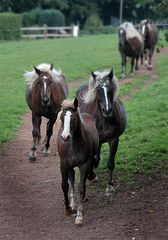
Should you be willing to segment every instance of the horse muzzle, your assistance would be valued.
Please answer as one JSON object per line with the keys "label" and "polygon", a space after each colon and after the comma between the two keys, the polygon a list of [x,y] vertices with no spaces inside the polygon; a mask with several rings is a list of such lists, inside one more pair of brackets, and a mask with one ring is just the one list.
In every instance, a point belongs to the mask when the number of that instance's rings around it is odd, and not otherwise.
{"label": "horse muzzle", "polygon": [[104,117],[107,118],[112,117],[112,108],[107,110],[103,108],[102,111]]}
{"label": "horse muzzle", "polygon": [[68,141],[70,139],[70,135],[68,134],[62,134],[61,137],[64,142]]}
{"label": "horse muzzle", "polygon": [[48,97],[43,97],[42,99],[42,103],[43,105],[48,106],[50,103],[50,98]]}

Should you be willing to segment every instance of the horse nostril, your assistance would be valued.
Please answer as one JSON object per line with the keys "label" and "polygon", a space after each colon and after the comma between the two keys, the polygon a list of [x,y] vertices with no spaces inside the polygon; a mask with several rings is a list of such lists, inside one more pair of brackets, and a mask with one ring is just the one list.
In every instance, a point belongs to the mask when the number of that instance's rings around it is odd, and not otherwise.
{"label": "horse nostril", "polygon": [[61,137],[63,141],[67,141],[70,137],[70,135],[64,135],[66,136],[61,135]]}

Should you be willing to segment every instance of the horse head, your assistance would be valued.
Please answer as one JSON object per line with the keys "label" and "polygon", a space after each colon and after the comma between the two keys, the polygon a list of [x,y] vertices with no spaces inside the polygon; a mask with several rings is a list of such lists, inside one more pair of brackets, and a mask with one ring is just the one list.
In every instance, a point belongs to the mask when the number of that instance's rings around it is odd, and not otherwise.
{"label": "horse head", "polygon": [[150,24],[148,20],[142,20],[140,24],[140,31],[142,35],[144,38],[145,39],[149,32],[149,24]]}
{"label": "horse head", "polygon": [[[43,106],[47,106],[50,105],[51,97],[51,92],[53,80],[51,75],[47,72],[42,71],[36,67],[34,65],[34,69],[36,73],[38,76],[36,81],[37,85],[36,86],[38,87],[40,94],[41,98],[41,102]],[[53,64],[50,65],[50,69],[52,72],[53,68]]]}
{"label": "horse head", "polygon": [[64,100],[62,103],[62,107],[61,120],[62,128],[63,130],[61,134],[61,137],[63,141],[66,141],[72,137],[76,129],[77,129],[79,116],[78,113],[77,108],[78,110],[78,100],[75,98],[74,102],[68,100]]}
{"label": "horse head", "polygon": [[118,94],[118,85],[116,80],[113,74],[113,70],[112,70],[108,73],[99,73],[97,74],[92,72],[92,76],[93,80],[95,83],[95,87],[96,97],[101,110],[103,116],[106,118],[112,117],[113,111],[113,103],[116,99]]}
{"label": "horse head", "polygon": [[124,47],[126,40],[126,30],[124,28],[120,27],[118,30],[119,43],[121,47]]}

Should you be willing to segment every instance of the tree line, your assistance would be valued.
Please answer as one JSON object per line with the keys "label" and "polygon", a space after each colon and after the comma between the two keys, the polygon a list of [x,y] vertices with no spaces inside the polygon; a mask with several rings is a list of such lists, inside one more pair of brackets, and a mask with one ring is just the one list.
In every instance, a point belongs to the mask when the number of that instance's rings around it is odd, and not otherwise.
{"label": "tree line", "polygon": [[[117,23],[118,17],[119,19],[120,0],[59,0],[28,0],[0,0],[0,12],[5,12],[10,11],[16,13],[21,13],[28,12],[35,8],[46,9],[55,9],[59,10],[64,14],[66,23],[68,25],[73,23],[76,24],[80,24],[81,27],[83,27],[87,19],[93,14],[97,16],[102,20],[103,25],[109,25]],[[123,19],[126,20],[133,21],[134,23],[138,22],[143,18],[149,18],[153,20],[165,18],[168,14],[168,0],[164,0],[160,1],[156,0],[123,0]]]}

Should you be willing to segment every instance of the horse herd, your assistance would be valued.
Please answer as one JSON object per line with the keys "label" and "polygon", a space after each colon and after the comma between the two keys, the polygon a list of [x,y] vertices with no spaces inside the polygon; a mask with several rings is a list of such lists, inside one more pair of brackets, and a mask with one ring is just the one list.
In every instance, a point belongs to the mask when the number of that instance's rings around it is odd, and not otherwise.
{"label": "horse herd", "polygon": [[[64,198],[66,215],[76,213],[75,224],[79,225],[83,225],[83,200],[85,199],[86,187],[86,180],[97,180],[95,169],[99,166],[101,148],[102,144],[107,142],[109,146],[109,157],[107,161],[107,166],[109,175],[107,186],[104,195],[111,196],[114,190],[113,181],[113,172],[115,165],[115,158],[120,136],[124,131],[126,127],[126,114],[124,106],[118,96],[119,92],[118,82],[112,71],[91,72],[91,76],[88,84],[82,86],[77,90],[75,98],[73,101],[68,100],[68,85],[67,80],[62,71],[56,70],[52,64],[40,64],[31,71],[24,74],[26,81],[26,100],[28,105],[32,112],[32,119],[33,131],[32,129],[33,142],[29,156],[30,160],[35,161],[37,158],[36,149],[41,137],[40,128],[43,116],[48,119],[44,144],[44,154],[47,155],[50,153],[50,141],[53,131],[53,127],[59,112],[61,111],[60,119],[61,125],[58,132],[57,141],[58,152],[60,159],[60,167],[62,178],[62,187]],[[131,66],[131,74],[133,71],[134,59],[136,59],[136,70],[139,57],[143,55],[143,50],[149,48],[149,66],[151,67],[151,59],[154,47],[149,47],[148,43],[149,37],[143,41],[142,35],[135,29],[131,23],[127,22],[121,25],[118,29],[119,41],[119,49],[122,59],[122,74],[124,75],[124,69],[126,65],[126,56],[132,57]],[[77,197],[75,194],[74,181],[75,183],[75,167],[79,168],[80,176],[80,180]],[[146,29],[149,23],[143,20],[141,28],[145,38],[150,31]],[[69,183],[70,185],[70,195],[69,192]]]}

